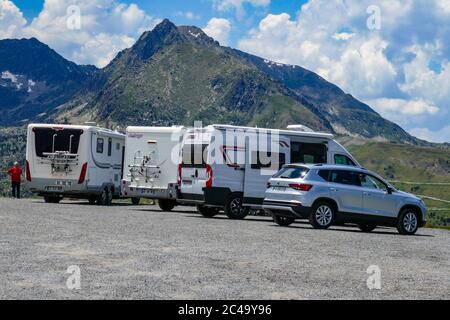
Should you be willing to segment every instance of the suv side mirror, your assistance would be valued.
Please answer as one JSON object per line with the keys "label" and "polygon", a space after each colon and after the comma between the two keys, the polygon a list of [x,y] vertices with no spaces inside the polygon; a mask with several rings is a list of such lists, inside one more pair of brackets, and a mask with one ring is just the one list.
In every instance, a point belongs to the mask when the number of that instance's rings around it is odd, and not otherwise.
{"label": "suv side mirror", "polygon": [[394,191],[391,187],[387,187],[387,193],[389,194],[393,194]]}

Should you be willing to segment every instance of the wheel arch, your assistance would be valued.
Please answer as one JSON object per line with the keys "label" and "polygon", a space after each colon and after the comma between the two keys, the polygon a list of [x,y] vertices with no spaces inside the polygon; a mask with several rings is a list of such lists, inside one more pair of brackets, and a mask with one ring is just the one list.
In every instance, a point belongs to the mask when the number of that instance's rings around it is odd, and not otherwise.
{"label": "wheel arch", "polygon": [[413,210],[419,215],[420,223],[423,223],[423,213],[421,209],[418,205],[412,204],[406,204],[402,206],[398,213],[397,221],[399,219],[401,214],[403,211],[408,209]]}
{"label": "wheel arch", "polygon": [[333,199],[325,197],[320,197],[313,202],[312,207],[313,207],[319,202],[326,202],[333,206],[334,211],[335,209],[336,215],[339,211],[339,207],[337,202]]}

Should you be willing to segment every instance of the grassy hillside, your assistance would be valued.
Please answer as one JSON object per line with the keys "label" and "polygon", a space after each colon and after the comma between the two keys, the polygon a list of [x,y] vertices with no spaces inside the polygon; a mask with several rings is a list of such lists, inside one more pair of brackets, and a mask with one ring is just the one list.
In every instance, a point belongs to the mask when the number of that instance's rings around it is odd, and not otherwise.
{"label": "grassy hillside", "polygon": [[398,188],[403,191],[409,192],[424,197],[426,204],[430,210],[429,221],[429,226],[434,227],[438,226],[450,229],[450,149],[445,147],[441,148],[433,148],[384,143],[368,142],[357,141],[350,138],[342,138],[341,141],[363,166],[376,172],[391,182]]}

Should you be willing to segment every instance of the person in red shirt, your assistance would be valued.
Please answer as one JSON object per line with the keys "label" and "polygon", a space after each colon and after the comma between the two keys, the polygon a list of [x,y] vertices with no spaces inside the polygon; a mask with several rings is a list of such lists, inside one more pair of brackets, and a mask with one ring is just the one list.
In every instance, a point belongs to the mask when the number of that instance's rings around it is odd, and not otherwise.
{"label": "person in red shirt", "polygon": [[20,188],[22,177],[22,170],[20,167],[18,162],[15,162],[13,167],[10,168],[7,172],[8,176],[9,174],[11,178],[12,188],[12,197],[15,198],[20,199]]}

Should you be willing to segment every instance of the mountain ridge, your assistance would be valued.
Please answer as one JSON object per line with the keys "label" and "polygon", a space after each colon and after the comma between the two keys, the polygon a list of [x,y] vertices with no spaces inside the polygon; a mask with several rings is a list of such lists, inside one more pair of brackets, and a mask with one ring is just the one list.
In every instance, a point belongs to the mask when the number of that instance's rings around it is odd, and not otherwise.
{"label": "mountain ridge", "polygon": [[[144,32],[132,47],[122,51],[103,69],[86,66],[79,66],[61,57],[47,46],[53,59],[57,61],[66,60],[62,65],[74,71],[68,81],[73,83],[72,88],[44,107],[32,108],[36,112],[24,113],[32,121],[80,122],[93,120],[108,126],[135,124],[144,125],[167,125],[180,123],[190,125],[196,120],[202,120],[206,123],[219,122],[241,125],[254,125],[272,127],[284,127],[288,124],[301,123],[318,130],[368,139],[411,144],[422,144],[427,143],[410,135],[399,126],[383,118],[371,108],[318,75],[302,67],[276,63],[232,48],[224,47],[195,26],[177,26],[166,19],[150,31]],[[36,47],[38,39],[29,39]],[[0,108],[5,108],[0,98]],[[0,64],[0,71],[6,67]]]}

